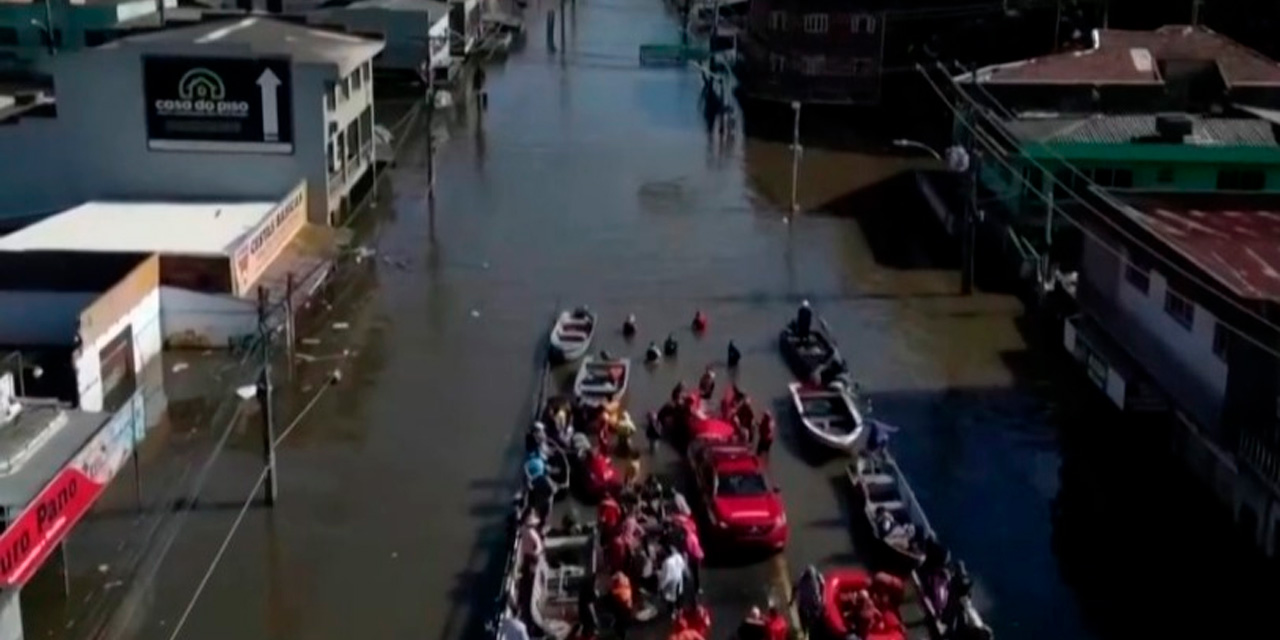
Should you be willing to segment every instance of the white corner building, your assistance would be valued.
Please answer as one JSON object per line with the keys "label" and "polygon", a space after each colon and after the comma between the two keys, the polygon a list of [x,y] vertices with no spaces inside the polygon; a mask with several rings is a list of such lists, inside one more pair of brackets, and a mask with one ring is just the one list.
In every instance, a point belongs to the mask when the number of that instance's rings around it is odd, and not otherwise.
{"label": "white corner building", "polygon": [[96,48],[62,55],[53,64],[53,96],[43,96],[28,113],[13,107],[0,121],[0,156],[24,159],[0,172],[0,223],[38,219],[86,201],[108,199],[275,200],[305,179],[309,221],[334,225],[350,210],[352,193],[371,183],[374,139],[372,61],[383,49],[382,41],[295,24],[262,15],[249,15],[129,36]]}

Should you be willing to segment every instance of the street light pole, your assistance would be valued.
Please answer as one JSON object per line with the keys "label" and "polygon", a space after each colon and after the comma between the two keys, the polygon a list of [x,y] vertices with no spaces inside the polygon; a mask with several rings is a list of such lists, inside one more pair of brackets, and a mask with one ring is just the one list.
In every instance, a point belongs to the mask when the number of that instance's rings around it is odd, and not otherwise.
{"label": "street light pole", "polygon": [[906,139],[895,139],[892,143],[895,147],[904,148],[911,148],[920,150],[929,153],[935,159],[939,161],[943,161],[942,155],[930,145],[918,141]]}
{"label": "street light pole", "polygon": [[800,159],[802,148],[800,142],[800,123],[802,103],[798,101],[792,101],[791,106],[794,113],[793,138],[791,147],[792,155],[791,187],[790,204],[792,214],[798,213],[799,209],[798,200],[798,178]]}

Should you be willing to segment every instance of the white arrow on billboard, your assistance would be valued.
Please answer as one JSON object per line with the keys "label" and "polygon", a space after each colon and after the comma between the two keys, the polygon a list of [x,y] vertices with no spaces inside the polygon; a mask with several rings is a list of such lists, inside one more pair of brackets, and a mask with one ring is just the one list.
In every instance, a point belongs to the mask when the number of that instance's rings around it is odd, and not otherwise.
{"label": "white arrow on billboard", "polygon": [[264,140],[269,141],[277,141],[279,136],[279,120],[277,96],[281,80],[267,67],[255,82],[261,90],[262,120],[262,129]]}

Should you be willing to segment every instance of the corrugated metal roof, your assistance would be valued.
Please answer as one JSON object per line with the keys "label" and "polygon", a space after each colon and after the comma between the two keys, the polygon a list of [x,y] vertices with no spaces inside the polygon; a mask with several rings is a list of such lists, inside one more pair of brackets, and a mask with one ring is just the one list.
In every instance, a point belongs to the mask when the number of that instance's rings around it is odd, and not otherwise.
{"label": "corrugated metal roof", "polygon": [[1159,239],[1180,252],[1239,296],[1250,299],[1280,300],[1280,198],[1274,194],[1220,194],[1150,194],[1116,195],[1128,206],[1121,210],[1129,217],[1148,229]]}
{"label": "corrugated metal roof", "polygon": [[1155,62],[1162,60],[1196,61],[1214,62],[1228,85],[1258,84],[1265,85],[1280,85],[1280,65],[1255,51],[1204,27],[1173,25],[1150,31],[1136,31],[1109,29],[1097,31],[1097,47],[1088,50],[1058,53],[1009,64],[998,65],[981,70],[978,75],[981,82],[1004,83],[1108,84],[1115,83],[1162,83],[1163,79]]}
{"label": "corrugated metal roof", "polygon": [[[1046,142],[1109,144],[1124,144],[1139,138],[1156,136],[1156,114],[1136,114],[1132,115],[1112,115],[1066,116],[1050,118],[1027,118],[1008,121],[1004,125],[1016,136],[1023,140]],[[1192,134],[1184,139],[1184,144],[1278,147],[1271,123],[1257,118],[1212,118],[1189,116],[1192,122]]]}
{"label": "corrugated metal roof", "polygon": [[227,256],[242,238],[269,214],[276,202],[218,203],[90,202],[45,219],[0,239],[0,251],[33,251],[37,250],[144,253],[197,256]]}

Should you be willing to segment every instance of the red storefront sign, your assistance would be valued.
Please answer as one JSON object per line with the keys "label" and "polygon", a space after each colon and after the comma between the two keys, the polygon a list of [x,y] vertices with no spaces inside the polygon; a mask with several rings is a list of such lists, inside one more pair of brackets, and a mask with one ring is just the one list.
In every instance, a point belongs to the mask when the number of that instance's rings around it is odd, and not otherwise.
{"label": "red storefront sign", "polygon": [[5,588],[19,587],[31,577],[70,529],[84,515],[106,486],[95,483],[77,469],[69,467],[63,469],[35,500],[0,537],[0,584]]}
{"label": "red storefront sign", "polygon": [[76,523],[90,508],[128,458],[145,425],[141,393],[135,393],[132,401],[121,409],[50,482],[0,535],[0,589],[19,588],[31,578]]}

